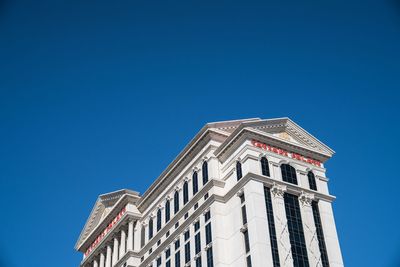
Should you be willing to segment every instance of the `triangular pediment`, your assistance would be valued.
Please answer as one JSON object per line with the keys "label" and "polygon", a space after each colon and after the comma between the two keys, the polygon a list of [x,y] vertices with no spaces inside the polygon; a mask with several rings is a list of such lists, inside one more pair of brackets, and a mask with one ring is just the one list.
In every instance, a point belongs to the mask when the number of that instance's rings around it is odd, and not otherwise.
{"label": "triangular pediment", "polygon": [[117,202],[126,194],[130,194],[138,196],[138,193],[127,189],[124,189],[104,194],[99,196],[92,210],[80,235],[76,244],[76,247],[80,246],[85,239],[89,236],[104,219],[113,209]]}

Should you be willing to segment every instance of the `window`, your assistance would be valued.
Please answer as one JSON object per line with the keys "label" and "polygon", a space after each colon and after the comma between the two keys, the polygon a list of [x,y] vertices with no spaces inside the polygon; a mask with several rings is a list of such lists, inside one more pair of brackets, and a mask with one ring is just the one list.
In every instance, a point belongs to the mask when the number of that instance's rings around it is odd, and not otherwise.
{"label": "window", "polygon": [[211,216],[210,211],[207,211],[204,215],[205,222],[208,222],[206,221],[210,220]]}
{"label": "window", "polygon": [[247,224],[247,216],[246,207],[244,204],[241,209],[242,211],[242,217],[243,225]]}
{"label": "window", "polygon": [[236,170],[237,180],[239,181],[242,177],[242,167],[240,162],[238,161],[237,160],[236,166]]}
{"label": "window", "polygon": [[183,201],[185,205],[189,200],[188,183],[186,180],[183,186]]}
{"label": "window", "polygon": [[208,191],[204,196],[204,200],[206,200],[209,196]]}
{"label": "window", "polygon": [[262,175],[269,176],[270,176],[269,165],[268,161],[266,157],[262,157],[261,160],[261,165]]}
{"label": "window", "polygon": [[245,251],[247,254],[250,250],[250,248],[249,239],[248,230],[246,229],[244,232],[243,230],[243,234],[245,246]]}
{"label": "window", "polygon": [[207,251],[207,267],[213,267],[213,252],[212,248],[209,248]]}
{"label": "window", "polygon": [[158,209],[157,214],[157,230],[158,232],[161,228],[162,214],[161,209]]}
{"label": "window", "polygon": [[312,205],[313,215],[316,228],[316,231],[320,250],[321,256],[322,266],[325,267],[329,267],[329,263],[326,246],[324,238],[324,235],[320,217],[319,207],[318,206],[318,202],[314,201],[313,200]]}
{"label": "window", "polygon": [[176,230],[179,226],[179,221],[175,223],[175,228]]}
{"label": "window", "polygon": [[167,237],[171,234],[170,233],[168,230],[166,233],[166,237]]}
{"label": "window", "polygon": [[190,260],[191,256],[190,253],[191,255],[190,250],[190,242],[187,242],[185,245],[185,263],[188,263]]}
{"label": "window", "polygon": [[190,237],[190,230],[187,230],[184,234],[184,240],[187,241]]}
{"label": "window", "polygon": [[200,226],[200,221],[196,221],[198,222],[195,222],[194,227],[195,231],[199,230]]}
{"label": "window", "polygon": [[167,223],[170,219],[170,202],[171,201],[167,200],[165,206],[165,223]]}
{"label": "window", "polygon": [[195,253],[198,254],[201,250],[201,246],[200,233],[197,233],[195,236]]}
{"label": "window", "polygon": [[169,247],[165,252],[165,257],[167,260],[170,256],[171,254],[171,250]]}
{"label": "window", "polygon": [[189,212],[185,213],[184,218],[185,219],[187,219],[189,217],[189,213],[187,213]]}
{"label": "window", "polygon": [[291,166],[288,164],[282,164],[281,166],[282,180],[286,182],[287,182],[298,185],[297,184],[297,179],[296,172],[295,168]]}
{"label": "window", "polygon": [[194,208],[195,211],[198,207],[198,203],[195,203]]}
{"label": "window", "polygon": [[180,251],[179,251],[175,253],[175,267],[180,267]]}
{"label": "window", "polygon": [[278,248],[276,232],[274,218],[273,208],[271,198],[270,188],[264,187],[264,195],[265,199],[268,224],[271,248],[273,261],[273,267],[280,267],[279,253]]}
{"label": "window", "polygon": [[151,252],[152,254],[153,249],[151,247],[148,252],[150,256]]}
{"label": "window", "polygon": [[160,238],[157,242],[157,246],[160,246],[161,242],[161,240]]}
{"label": "window", "polygon": [[243,192],[240,196],[240,200],[242,204],[245,202],[245,196]]}
{"label": "window", "polygon": [[212,236],[211,227],[211,223],[208,223],[205,228],[206,234],[206,245],[207,245],[212,242]]}
{"label": "window", "polygon": [[246,261],[247,267],[251,267],[252,265],[251,261],[251,257],[249,254],[246,259]]}
{"label": "window", "polygon": [[201,257],[198,257],[196,260],[196,267],[202,267],[202,264]]}
{"label": "window", "polygon": [[204,161],[202,167],[202,173],[203,183],[203,187],[208,181],[208,165],[206,161]]}
{"label": "window", "polygon": [[307,175],[308,177],[309,186],[311,190],[313,190],[317,191],[317,187],[315,177],[313,173],[314,172],[309,171]]}
{"label": "window", "polygon": [[151,217],[149,220],[148,237],[149,235],[148,239],[150,240],[153,236],[153,220]]}
{"label": "window", "polygon": [[169,259],[166,263],[166,267],[171,267],[171,264]]}
{"label": "window", "polygon": [[177,191],[175,191],[174,198],[174,213],[176,214],[179,210],[179,192]]}
{"label": "window", "polygon": [[192,179],[193,185],[192,183],[193,195],[195,195],[198,191],[198,175],[196,171],[193,174]]}
{"label": "window", "polygon": [[161,266],[161,257],[160,257],[158,258],[157,259],[157,266]]}
{"label": "window", "polygon": [[288,227],[290,243],[291,243],[291,249],[293,260],[294,266],[309,267],[309,263],[308,259],[306,243],[305,241],[303,228],[301,215],[300,208],[297,196],[286,193],[284,195],[284,201]]}
{"label": "window", "polygon": [[141,247],[143,247],[145,242],[145,228],[146,227],[142,226],[141,231]]}
{"label": "window", "polygon": [[178,250],[180,246],[180,239],[179,239],[175,241],[175,250]]}

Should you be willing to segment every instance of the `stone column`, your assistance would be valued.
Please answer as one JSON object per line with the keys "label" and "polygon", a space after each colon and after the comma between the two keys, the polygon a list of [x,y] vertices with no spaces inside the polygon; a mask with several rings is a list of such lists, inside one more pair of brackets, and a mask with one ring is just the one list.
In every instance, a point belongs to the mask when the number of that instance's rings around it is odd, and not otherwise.
{"label": "stone column", "polygon": [[117,263],[118,259],[119,247],[119,241],[117,237],[118,236],[114,236],[113,248],[112,261],[112,266],[113,266]]}
{"label": "stone column", "polygon": [[102,251],[100,254],[100,266],[98,267],[105,267],[105,253]]}
{"label": "stone column", "polygon": [[93,267],[98,267],[98,260],[96,259],[94,259],[93,263]]}
{"label": "stone column", "polygon": [[111,244],[107,244],[107,249],[106,256],[105,267],[111,267],[111,265],[112,251]]}
{"label": "stone column", "polygon": [[128,230],[127,247],[128,252],[129,250],[133,250],[134,246],[133,248],[134,237],[133,234],[134,228],[134,224],[133,220],[130,220],[128,224]]}
{"label": "stone column", "polygon": [[277,237],[278,249],[279,253],[280,265],[283,267],[293,267],[293,259],[292,257],[290,240],[286,215],[284,199],[284,194],[286,191],[286,186],[280,185],[274,183],[274,184],[270,190],[272,197],[272,203],[274,215],[276,232]]}
{"label": "stone column", "polygon": [[304,232],[305,239],[307,248],[307,252],[309,260],[310,266],[322,267],[321,257],[319,247],[318,239],[316,231],[315,223],[314,222],[313,213],[311,205],[315,195],[302,192],[299,197],[300,207]]}
{"label": "stone column", "polygon": [[121,241],[119,251],[119,259],[123,257],[126,251],[126,233],[125,229],[121,229]]}

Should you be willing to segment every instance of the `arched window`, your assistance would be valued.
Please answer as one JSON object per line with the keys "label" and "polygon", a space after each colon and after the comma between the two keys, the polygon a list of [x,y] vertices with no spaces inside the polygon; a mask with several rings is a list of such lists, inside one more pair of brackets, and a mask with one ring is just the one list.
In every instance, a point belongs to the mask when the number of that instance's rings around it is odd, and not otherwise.
{"label": "arched window", "polygon": [[148,239],[150,240],[153,236],[153,219],[151,218],[150,217],[149,222],[148,237],[149,235]]}
{"label": "arched window", "polygon": [[165,207],[165,223],[167,223],[170,219],[170,201],[168,200],[166,200]]}
{"label": "arched window", "polygon": [[237,160],[236,166],[236,170],[237,180],[239,181],[242,177],[242,166],[240,162],[238,161]]}
{"label": "arched window", "polygon": [[141,247],[143,247],[145,243],[145,226],[142,226],[141,229]]}
{"label": "arched window", "polygon": [[205,161],[204,160],[202,167],[202,173],[203,183],[203,187],[208,181],[208,163]]}
{"label": "arched window", "polygon": [[174,214],[176,214],[179,210],[179,192],[177,191],[175,191],[174,198]]}
{"label": "arched window", "polygon": [[183,201],[185,205],[189,200],[189,192],[188,183],[186,180],[183,186]]}
{"label": "arched window", "polygon": [[281,166],[282,180],[286,182],[287,182],[298,185],[297,184],[297,179],[296,172],[295,168],[291,166],[288,164],[282,164]]}
{"label": "arched window", "polygon": [[270,176],[269,165],[268,161],[266,157],[262,157],[261,160],[261,165],[262,175],[269,176]]}
{"label": "arched window", "polygon": [[309,171],[307,175],[308,176],[308,180],[310,189],[317,191],[317,187],[315,177],[313,173],[314,172]]}
{"label": "arched window", "polygon": [[161,209],[158,209],[157,214],[157,230],[158,232],[161,228],[162,220],[162,214]]}
{"label": "arched window", "polygon": [[195,195],[198,191],[198,175],[196,171],[193,174],[192,178],[193,184],[192,183],[193,191],[193,195]]}

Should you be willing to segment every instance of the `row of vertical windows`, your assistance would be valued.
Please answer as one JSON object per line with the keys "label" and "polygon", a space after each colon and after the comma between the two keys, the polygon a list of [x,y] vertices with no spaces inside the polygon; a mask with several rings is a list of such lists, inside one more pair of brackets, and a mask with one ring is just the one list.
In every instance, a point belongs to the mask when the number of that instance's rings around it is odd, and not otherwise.
{"label": "row of vertical windows", "polygon": [[309,264],[305,239],[304,236],[303,226],[299,204],[297,196],[291,194],[285,193],[284,196],[285,209],[286,213],[291,249],[294,265],[294,267],[309,267]]}
{"label": "row of vertical windows", "polygon": [[270,189],[266,187],[264,187],[264,193],[267,212],[268,226],[269,230],[271,247],[273,262],[273,267],[280,267],[280,263],[279,256],[277,240],[276,231],[275,226],[273,209],[271,197]]}
{"label": "row of vertical windows", "polygon": [[318,206],[318,202],[314,201],[313,200],[312,205],[313,215],[316,228],[317,236],[321,255],[321,259],[323,267],[329,267],[329,263],[327,251],[324,237],[322,225],[320,217],[319,207]]}
{"label": "row of vertical windows", "polygon": [[[202,176],[203,186],[209,181],[208,175],[208,164],[205,160],[202,165]],[[189,186],[187,180],[183,186],[183,204],[187,204],[189,200]],[[198,174],[195,170],[192,177],[193,185],[192,183],[193,195],[194,195],[198,192],[199,188],[198,187]],[[170,200],[166,200],[165,207],[165,223],[169,222],[171,218],[170,209],[171,211],[171,205]],[[179,192],[175,190],[174,197],[174,215],[180,210]],[[160,208],[157,212],[156,225],[157,232],[161,230],[162,224],[162,213]],[[148,227],[148,239],[152,238],[154,234],[153,225],[153,219],[150,217]],[[145,243],[145,227],[142,227],[141,234],[141,247],[143,247]]]}
{"label": "row of vertical windows", "polygon": [[[245,251],[246,255],[246,265],[249,267],[251,267],[250,245],[249,236],[247,227],[245,227],[243,231],[242,230],[243,235]],[[245,196],[243,192],[240,196],[241,205],[242,221],[243,225],[245,226],[247,223],[247,215],[245,201]]]}

